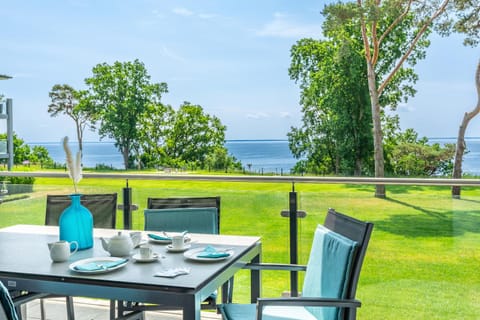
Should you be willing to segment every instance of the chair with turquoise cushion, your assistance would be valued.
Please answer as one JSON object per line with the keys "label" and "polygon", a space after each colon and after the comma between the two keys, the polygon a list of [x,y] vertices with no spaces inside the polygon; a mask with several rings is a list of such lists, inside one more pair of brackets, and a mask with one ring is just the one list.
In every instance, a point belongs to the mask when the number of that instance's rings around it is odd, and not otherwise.
{"label": "chair with turquoise cushion", "polygon": [[15,306],[7,288],[4,286],[2,282],[0,282],[0,319],[13,320],[18,320],[19,318],[15,309]]}
{"label": "chair with turquoise cushion", "polygon": [[[148,198],[147,203],[147,209],[144,210],[144,229],[148,231],[157,231],[180,232],[187,231],[193,233],[218,234],[220,230],[220,196],[213,197],[178,197],[156,198]],[[172,309],[172,307],[155,305],[147,305],[138,303],[134,304],[126,302],[118,305],[119,315],[123,312],[134,310],[145,310],[143,311],[155,310]],[[217,292],[213,292],[209,297],[202,302],[202,309],[216,309]],[[233,285],[233,278],[229,282],[229,288],[225,296],[230,297]]]}
{"label": "chair with turquoise cushion", "polygon": [[150,231],[162,231],[181,232],[185,230],[192,233],[218,234],[218,213],[217,208],[211,207],[207,207],[205,208],[180,208],[158,209],[145,209],[144,214],[144,229]]}
{"label": "chair with turquoise cushion", "polygon": [[218,306],[223,319],[234,320],[239,319],[250,320],[351,320],[356,319],[356,310],[361,304],[355,297],[359,276],[373,227],[372,223],[364,222],[337,212],[333,209],[329,209],[324,225],[320,225],[316,228],[307,266],[279,264],[251,264],[246,267],[253,270],[306,270],[301,297],[281,298],[257,298],[257,304],[239,304],[229,303]]}

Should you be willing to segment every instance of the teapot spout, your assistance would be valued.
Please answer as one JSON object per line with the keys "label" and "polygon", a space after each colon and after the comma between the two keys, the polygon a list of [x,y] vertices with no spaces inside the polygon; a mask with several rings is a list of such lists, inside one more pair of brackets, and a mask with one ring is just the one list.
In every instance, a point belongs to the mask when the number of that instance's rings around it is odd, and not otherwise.
{"label": "teapot spout", "polygon": [[109,250],[109,246],[107,240],[105,238],[101,237],[100,239],[101,239],[102,246],[104,250],[108,252]]}
{"label": "teapot spout", "polygon": [[49,250],[51,250],[54,244],[55,243],[47,243]]}

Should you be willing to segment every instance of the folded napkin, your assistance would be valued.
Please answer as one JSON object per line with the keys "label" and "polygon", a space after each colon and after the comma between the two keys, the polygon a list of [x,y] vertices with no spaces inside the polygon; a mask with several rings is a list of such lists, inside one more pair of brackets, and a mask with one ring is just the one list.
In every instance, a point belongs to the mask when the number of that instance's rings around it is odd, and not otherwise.
{"label": "folded napkin", "polygon": [[147,234],[149,238],[156,240],[171,240],[171,237],[165,236],[161,236],[154,234],[148,233],[150,234]]}
{"label": "folded napkin", "polygon": [[74,269],[80,271],[97,271],[109,269],[125,263],[129,260],[127,259],[118,259],[120,260],[112,261],[96,262],[92,262],[78,265],[74,266]]}
{"label": "folded napkin", "polygon": [[188,268],[174,268],[166,270],[165,270],[155,273],[154,276],[160,277],[164,277],[173,278],[180,275],[185,275],[190,273],[190,269]]}
{"label": "folded napkin", "polygon": [[197,254],[197,258],[213,258],[211,259],[226,257],[230,256],[230,253],[228,253],[224,251],[217,251],[214,247],[209,245],[202,251]]}

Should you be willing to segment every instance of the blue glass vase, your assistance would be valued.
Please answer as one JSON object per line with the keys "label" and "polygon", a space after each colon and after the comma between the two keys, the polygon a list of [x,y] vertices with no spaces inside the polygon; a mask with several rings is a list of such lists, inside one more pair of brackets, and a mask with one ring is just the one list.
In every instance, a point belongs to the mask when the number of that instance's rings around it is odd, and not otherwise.
{"label": "blue glass vase", "polygon": [[70,206],[65,209],[60,216],[59,221],[59,236],[60,240],[65,240],[69,242],[74,241],[78,242],[78,250],[87,249],[93,247],[93,218],[90,211],[80,203],[81,194],[73,194],[69,196],[72,200]]}

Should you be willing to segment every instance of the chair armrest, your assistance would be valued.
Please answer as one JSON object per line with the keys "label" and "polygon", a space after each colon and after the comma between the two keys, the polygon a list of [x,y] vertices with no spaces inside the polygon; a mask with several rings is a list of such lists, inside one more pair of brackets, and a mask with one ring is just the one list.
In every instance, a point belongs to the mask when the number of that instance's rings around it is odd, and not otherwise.
{"label": "chair armrest", "polygon": [[290,298],[259,298],[257,301],[257,320],[262,320],[263,307],[272,305],[283,306],[304,306],[327,307],[350,308],[357,308],[361,306],[361,302],[357,300],[353,299],[346,299],[324,298],[302,297],[294,297]]}
{"label": "chair armrest", "polygon": [[265,270],[296,271],[305,271],[307,266],[303,265],[291,264],[267,263],[248,263],[243,267],[244,269],[257,270]]}

